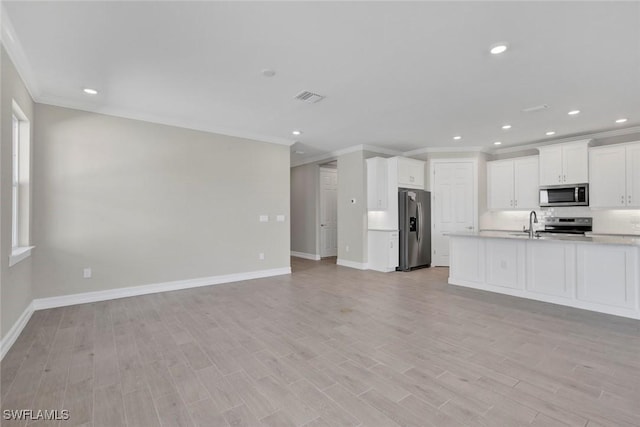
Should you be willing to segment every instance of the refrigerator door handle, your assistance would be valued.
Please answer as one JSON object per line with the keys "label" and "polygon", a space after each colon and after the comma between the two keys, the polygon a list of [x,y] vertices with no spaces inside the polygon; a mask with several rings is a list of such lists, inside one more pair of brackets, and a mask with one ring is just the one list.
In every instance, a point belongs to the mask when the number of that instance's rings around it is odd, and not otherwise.
{"label": "refrigerator door handle", "polygon": [[421,221],[422,223],[422,205],[419,201],[417,204],[417,210],[416,227],[416,231],[417,241],[420,242],[421,240],[421,236],[422,226]]}

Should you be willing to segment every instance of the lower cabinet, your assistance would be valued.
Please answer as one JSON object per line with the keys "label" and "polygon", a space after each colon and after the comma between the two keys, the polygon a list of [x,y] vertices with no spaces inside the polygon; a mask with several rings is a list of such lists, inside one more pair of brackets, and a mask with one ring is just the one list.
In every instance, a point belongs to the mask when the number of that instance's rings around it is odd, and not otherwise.
{"label": "lower cabinet", "polygon": [[518,289],[523,289],[525,284],[525,252],[526,246],[524,241],[511,240],[505,239],[491,239],[486,241],[486,282],[490,285],[506,287]]}
{"label": "lower cabinet", "polygon": [[582,301],[621,307],[633,308],[636,304],[638,279],[637,274],[638,256],[635,248],[620,246],[579,245],[577,249],[577,298]]}
{"label": "lower cabinet", "polygon": [[384,272],[394,271],[399,264],[399,231],[373,230],[368,230],[368,268],[374,270]]}
{"label": "lower cabinet", "polygon": [[450,270],[449,283],[590,310],[640,319],[640,264],[638,247],[625,245],[486,237],[461,236],[451,235],[450,240]]}
{"label": "lower cabinet", "polygon": [[527,272],[526,289],[531,292],[549,295],[571,298],[575,294],[576,276],[575,268],[576,262],[576,245],[559,243],[549,244],[542,242],[530,241],[527,247],[527,262],[526,268]]}

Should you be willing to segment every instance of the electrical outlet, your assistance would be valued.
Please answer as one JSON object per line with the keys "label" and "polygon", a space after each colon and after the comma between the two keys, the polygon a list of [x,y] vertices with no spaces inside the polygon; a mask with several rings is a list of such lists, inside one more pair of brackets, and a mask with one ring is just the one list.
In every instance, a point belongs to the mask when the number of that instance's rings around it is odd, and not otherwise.
{"label": "electrical outlet", "polygon": [[259,260],[264,260],[265,258],[265,254],[263,253],[259,253]]}
{"label": "electrical outlet", "polygon": [[346,249],[345,247],[347,253],[348,251],[349,253],[350,248],[349,245],[346,245]]}
{"label": "electrical outlet", "polygon": [[92,277],[92,269],[90,268],[84,268],[83,273],[83,278],[87,279]]}
{"label": "electrical outlet", "polygon": [[284,222],[285,220],[285,215],[277,215],[276,219],[278,223],[279,222]]}
{"label": "electrical outlet", "polygon": [[269,218],[268,215],[260,215],[259,217],[259,221],[262,222],[268,222]]}
{"label": "electrical outlet", "polygon": [[356,202],[357,202],[355,198],[354,198],[350,200],[351,204],[356,204]]}

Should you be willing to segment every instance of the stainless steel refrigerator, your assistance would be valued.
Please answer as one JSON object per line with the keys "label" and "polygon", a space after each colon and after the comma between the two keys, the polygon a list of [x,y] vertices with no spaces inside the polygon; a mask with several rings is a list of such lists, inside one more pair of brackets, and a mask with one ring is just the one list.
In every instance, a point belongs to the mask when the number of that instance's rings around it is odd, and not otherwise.
{"label": "stainless steel refrigerator", "polygon": [[430,193],[423,190],[419,190],[400,188],[398,193],[399,211],[399,266],[397,270],[407,271],[416,268],[429,266],[431,263],[431,244]]}

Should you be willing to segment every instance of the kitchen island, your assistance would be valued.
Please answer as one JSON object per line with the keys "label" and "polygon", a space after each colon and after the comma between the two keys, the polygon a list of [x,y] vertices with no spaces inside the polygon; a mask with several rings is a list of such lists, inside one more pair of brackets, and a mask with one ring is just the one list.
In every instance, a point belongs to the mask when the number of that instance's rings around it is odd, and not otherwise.
{"label": "kitchen island", "polygon": [[474,233],[450,233],[450,263],[449,284],[479,289],[632,318],[640,319],[640,276],[638,272],[640,244],[640,238],[620,236],[552,236],[533,238],[524,233],[491,231]]}

